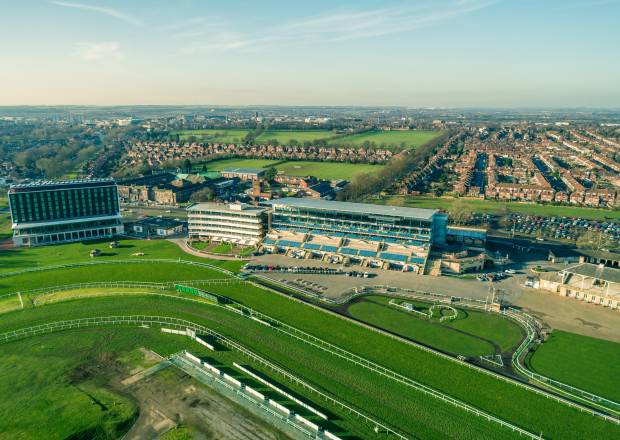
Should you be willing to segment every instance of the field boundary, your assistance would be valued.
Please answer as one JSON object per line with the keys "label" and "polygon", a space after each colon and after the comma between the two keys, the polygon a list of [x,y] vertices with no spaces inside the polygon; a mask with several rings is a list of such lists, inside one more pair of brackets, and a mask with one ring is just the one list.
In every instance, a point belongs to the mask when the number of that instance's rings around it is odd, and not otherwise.
{"label": "field boundary", "polygon": [[[584,398],[591,404],[600,409],[607,411],[616,412],[589,399],[550,387],[561,395],[559,396],[542,389],[459,359],[413,341],[406,339],[365,323],[291,296],[264,285],[257,284],[291,300],[292,300],[348,321],[388,337],[416,347],[422,350],[503,381],[555,400],[566,405],[602,418],[613,423],[620,425],[620,419],[598,411],[567,399],[561,396],[568,396],[582,402]],[[487,310],[482,306],[486,302],[461,297],[444,295],[436,293],[419,291],[412,289],[399,289],[410,293],[406,294],[388,291],[388,289],[397,289],[386,286],[369,286],[363,291],[353,293],[338,300],[334,300],[322,297],[317,294],[308,293],[301,289],[295,288],[275,280],[259,275],[253,275],[257,278],[263,279],[269,284],[273,284],[311,298],[333,305],[342,305],[357,297],[366,295],[377,294],[407,298],[420,299],[429,302],[429,296],[443,299],[456,298],[462,300],[481,303],[479,305],[459,303],[457,306],[466,308],[470,307],[479,310]],[[523,323],[519,316],[526,315],[525,321],[529,320],[537,322],[533,317],[515,309],[511,309],[509,314],[504,311],[499,313],[513,320],[523,327]],[[385,289],[386,292],[373,292],[366,290],[370,289]],[[597,395],[601,399],[605,399]]]}
{"label": "field boundary", "polygon": [[361,412],[320,391],[309,384],[229,338],[220,334],[205,326],[184,319],[164,316],[134,315],[119,315],[117,316],[106,316],[82,318],[58,321],[22,328],[0,334],[0,344],[40,335],[61,331],[92,327],[111,325],[143,327],[155,325],[172,327],[185,330],[189,328],[195,332],[212,336],[225,346],[237,351],[264,366],[283,375],[306,390],[313,392],[337,406],[354,414],[375,426],[380,428],[402,440],[408,439],[396,430],[367,416]]}
{"label": "field boundary", "polygon": [[138,264],[161,263],[171,263],[202,267],[221,272],[233,277],[237,275],[234,272],[211,264],[180,259],[150,259],[120,260],[89,261],[46,266],[28,268],[17,271],[7,272],[0,273],[0,278],[5,278],[29,273],[60,269],[107,264]]}

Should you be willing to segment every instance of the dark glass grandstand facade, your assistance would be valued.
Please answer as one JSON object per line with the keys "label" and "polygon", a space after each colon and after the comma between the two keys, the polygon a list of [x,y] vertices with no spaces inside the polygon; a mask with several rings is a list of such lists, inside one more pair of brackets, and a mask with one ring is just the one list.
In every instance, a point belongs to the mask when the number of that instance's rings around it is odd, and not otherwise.
{"label": "dark glass grandstand facade", "polygon": [[58,185],[52,189],[43,187],[39,190],[36,186],[13,188],[9,191],[9,201],[14,222],[18,223],[25,222],[36,222],[73,219],[73,218],[110,215],[118,215],[120,211],[117,187],[112,181],[106,184],[78,185]]}
{"label": "dark glass grandstand facade", "polygon": [[103,179],[59,182],[37,182],[30,184],[13,185],[8,194],[12,218],[15,245],[33,245],[82,240],[111,236],[120,232],[122,228],[120,221],[120,210],[117,186],[113,180]]}
{"label": "dark glass grandstand facade", "polygon": [[288,229],[311,233],[325,233],[335,236],[343,236],[352,238],[379,239],[387,241],[420,243],[433,241],[435,235],[442,236],[440,220],[435,210],[417,210],[405,208],[393,209],[376,205],[364,205],[355,203],[339,202],[311,201],[306,199],[281,199],[269,203],[273,209],[271,217],[271,228],[278,229]]}

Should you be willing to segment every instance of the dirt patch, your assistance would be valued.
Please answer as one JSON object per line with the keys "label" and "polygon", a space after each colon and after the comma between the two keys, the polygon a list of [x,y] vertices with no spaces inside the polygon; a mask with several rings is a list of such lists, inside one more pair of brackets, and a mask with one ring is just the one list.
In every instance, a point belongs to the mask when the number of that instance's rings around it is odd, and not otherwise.
{"label": "dirt patch", "polygon": [[598,305],[586,303],[572,298],[564,297],[538,289],[525,289],[514,304],[540,319],[552,328],[598,338],[609,340],[615,342],[620,342],[620,312]]}
{"label": "dirt patch", "polygon": [[282,440],[289,438],[225,397],[197,382],[192,378],[174,367],[170,367],[125,388],[138,403],[140,410],[139,418],[124,438],[128,440],[139,440],[149,438],[156,438],[179,424],[189,428],[197,439],[259,440],[257,439]]}

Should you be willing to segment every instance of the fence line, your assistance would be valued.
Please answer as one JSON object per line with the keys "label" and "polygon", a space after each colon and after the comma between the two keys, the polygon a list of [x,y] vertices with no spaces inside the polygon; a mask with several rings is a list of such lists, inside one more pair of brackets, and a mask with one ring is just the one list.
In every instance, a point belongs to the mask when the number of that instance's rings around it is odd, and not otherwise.
{"label": "fence line", "polygon": [[[428,386],[414,380],[358,355],[343,349],[335,345],[246,306],[228,298],[211,292],[204,292],[209,295],[213,295],[230,304],[234,304],[247,318],[258,318],[268,324],[274,330],[281,332],[321,350],[353,363],[388,378],[410,387],[425,394],[451,404],[459,408],[510,429],[533,439],[538,439],[542,437],[532,433],[475,407]],[[220,305],[219,307],[226,308]]]}
{"label": "fence line", "polygon": [[313,392],[334,405],[351,413],[378,427],[402,440],[408,439],[396,430],[367,416],[361,412],[342,402],[322,392],[278,366],[274,364],[229,338],[220,334],[209,328],[197,323],[179,318],[160,316],[138,315],[120,315],[118,316],[92,317],[58,321],[18,329],[0,334],[0,344],[9,342],[29,337],[47,334],[58,331],[77,329],[87,327],[93,327],[110,325],[143,326],[157,325],[183,329],[189,328],[197,332],[214,337],[221,344],[239,352],[258,363],[282,375],[306,390]]}
{"label": "fence line", "polygon": [[[371,294],[374,289],[385,290],[384,294],[406,298],[446,302],[457,298],[459,307],[488,311],[486,301],[403,288],[396,288],[380,285],[364,287],[362,290],[336,300],[322,297],[262,276],[256,276],[269,283],[281,286],[332,305],[341,305],[356,297]],[[620,424],[620,419],[584,406],[543,390],[443,353],[434,349],[389,333],[377,328],[339,314],[334,314],[342,319],[348,320],[371,330],[414,346],[422,350],[451,361],[544,396],[599,417],[616,424]],[[530,371],[523,365],[519,364],[514,367],[525,376],[551,388],[555,391],[581,401],[585,400],[590,404],[602,410],[618,414],[614,408],[620,408],[620,404],[572,386]],[[541,326],[532,316],[514,308],[498,312],[502,315],[516,322],[523,327],[527,335],[522,344],[525,349],[529,349],[532,343],[528,342],[530,328],[536,329]],[[313,307],[317,306],[303,302],[301,303]],[[396,290],[404,291],[408,293],[400,293]]]}
{"label": "fence line", "polygon": [[179,258],[180,259],[144,259],[114,260],[109,260],[87,261],[81,262],[60,264],[56,265],[33,267],[16,271],[6,272],[0,272],[0,278],[4,278],[28,273],[59,269],[73,268],[78,267],[106,264],[131,264],[166,263],[174,263],[202,267],[221,272],[231,276],[237,275],[231,271],[218,266],[206,263],[188,260],[184,260]]}

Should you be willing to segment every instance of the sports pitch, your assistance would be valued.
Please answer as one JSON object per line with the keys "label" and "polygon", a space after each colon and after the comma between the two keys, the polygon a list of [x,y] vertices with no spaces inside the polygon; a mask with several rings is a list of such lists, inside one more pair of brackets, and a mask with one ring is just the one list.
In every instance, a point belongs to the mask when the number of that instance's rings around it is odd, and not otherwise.
{"label": "sports pitch", "polygon": [[389,148],[402,147],[409,149],[414,149],[440,136],[442,132],[429,130],[393,130],[389,131],[382,131],[368,132],[340,137],[334,139],[329,142],[332,145],[355,146],[363,146],[367,144],[373,144],[378,147],[384,146]]}
{"label": "sports pitch", "polygon": [[[339,179],[351,180],[356,175],[362,173],[369,173],[376,172],[381,169],[383,165],[362,164],[327,162],[305,161],[291,161],[280,163],[274,160],[252,159],[225,159],[205,163],[208,171],[221,171],[226,168],[269,168],[273,165],[279,173],[289,176],[313,176],[322,179],[332,180]],[[201,165],[196,165],[199,170]]]}
{"label": "sports pitch", "polygon": [[[401,148],[413,149],[440,136],[443,132],[432,130],[406,130],[372,131],[356,134],[344,134],[326,130],[267,130],[260,133],[255,139],[255,143],[264,144],[274,140],[281,145],[290,145],[293,139],[298,143],[313,142],[324,140],[331,146],[352,147],[373,146],[393,149]],[[200,141],[207,142],[243,143],[246,137],[253,130],[235,129],[200,129],[196,130],[179,130],[171,132],[172,135],[179,135],[181,140],[187,140],[193,137]]]}
{"label": "sports pitch", "polygon": [[179,135],[181,140],[187,140],[193,137],[200,141],[206,142],[229,143],[242,143],[247,135],[252,131],[250,130],[234,129],[200,129],[196,130],[180,130],[171,132],[172,135]]}

